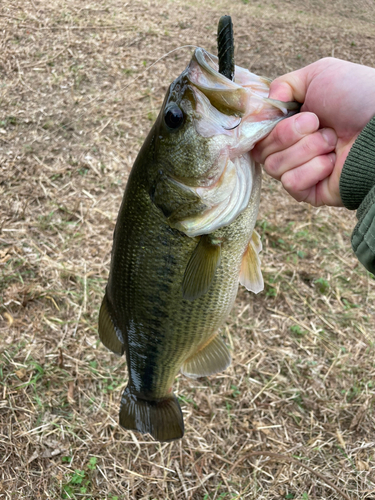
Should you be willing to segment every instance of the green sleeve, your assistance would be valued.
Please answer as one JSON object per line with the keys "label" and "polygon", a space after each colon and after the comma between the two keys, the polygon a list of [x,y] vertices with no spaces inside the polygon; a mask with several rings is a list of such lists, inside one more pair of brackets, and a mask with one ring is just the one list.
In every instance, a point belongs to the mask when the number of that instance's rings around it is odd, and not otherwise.
{"label": "green sleeve", "polygon": [[352,147],[345,162],[340,180],[340,194],[345,207],[351,210],[357,209],[357,214],[358,222],[354,229],[352,236],[352,246],[355,253],[360,262],[371,272],[375,275],[375,116],[368,124],[358,137]]}

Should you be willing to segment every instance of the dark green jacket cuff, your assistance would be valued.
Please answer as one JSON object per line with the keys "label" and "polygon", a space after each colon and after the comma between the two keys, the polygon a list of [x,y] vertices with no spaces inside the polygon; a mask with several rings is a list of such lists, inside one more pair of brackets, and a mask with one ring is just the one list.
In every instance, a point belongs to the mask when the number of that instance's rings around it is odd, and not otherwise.
{"label": "dark green jacket cuff", "polygon": [[367,125],[358,137],[350,150],[344,165],[340,179],[340,194],[345,207],[351,210],[357,209],[363,201],[366,196],[375,184],[375,116]]}
{"label": "dark green jacket cuff", "polygon": [[357,216],[359,220],[352,234],[352,247],[358,259],[366,268],[368,270],[375,275],[375,185],[372,190],[367,195],[357,212]]}
{"label": "dark green jacket cuff", "polygon": [[375,275],[375,116],[368,124],[356,140],[349,153],[344,165],[340,180],[340,195],[345,206],[349,209],[358,209],[357,214],[358,222],[352,234],[352,246],[355,253],[360,262],[371,272]]}

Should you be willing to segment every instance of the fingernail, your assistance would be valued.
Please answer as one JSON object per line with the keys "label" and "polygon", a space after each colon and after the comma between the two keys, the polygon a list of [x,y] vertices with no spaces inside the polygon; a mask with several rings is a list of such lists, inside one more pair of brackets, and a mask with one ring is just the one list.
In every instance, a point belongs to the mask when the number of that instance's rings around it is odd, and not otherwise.
{"label": "fingernail", "polygon": [[335,165],[336,161],[336,154],[333,152],[332,152],[328,154],[328,156],[330,159],[333,165]]}
{"label": "fingernail", "polygon": [[317,116],[313,113],[304,112],[297,115],[295,122],[295,128],[300,134],[305,135],[314,132],[319,126],[319,122]]}
{"label": "fingernail", "polygon": [[329,128],[326,128],[321,130],[321,133],[324,138],[329,146],[333,146],[336,145],[337,139],[336,133],[333,130]]}

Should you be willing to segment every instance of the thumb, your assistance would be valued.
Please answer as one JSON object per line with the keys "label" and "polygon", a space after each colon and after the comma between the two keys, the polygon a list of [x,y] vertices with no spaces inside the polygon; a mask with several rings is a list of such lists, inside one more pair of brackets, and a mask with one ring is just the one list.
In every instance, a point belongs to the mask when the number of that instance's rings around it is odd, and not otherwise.
{"label": "thumb", "polygon": [[307,81],[305,68],[286,74],[276,79],[271,83],[269,97],[275,99],[286,102],[289,101],[297,101],[301,103],[304,102],[307,90]]}

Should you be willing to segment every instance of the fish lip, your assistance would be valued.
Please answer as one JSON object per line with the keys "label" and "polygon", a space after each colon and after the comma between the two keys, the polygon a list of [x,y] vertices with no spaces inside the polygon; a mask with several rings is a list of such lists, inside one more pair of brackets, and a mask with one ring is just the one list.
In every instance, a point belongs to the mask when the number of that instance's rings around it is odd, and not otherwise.
{"label": "fish lip", "polygon": [[[195,59],[200,67],[204,69],[210,74],[216,78],[220,81],[226,82],[228,79],[218,71],[218,58],[212,54],[211,54],[204,49],[199,47],[194,50],[193,59]],[[208,61],[209,59],[212,64],[216,67],[211,66]]]}
{"label": "fish lip", "polygon": [[[232,84],[233,88],[239,87],[235,82],[229,79],[219,72],[218,57],[210,53],[201,47],[197,47],[194,52],[192,59],[196,61],[200,67],[202,69],[212,76],[218,81],[225,86],[228,86],[228,84]],[[190,79],[188,73],[188,77],[190,81]]]}
{"label": "fish lip", "polygon": [[201,91],[209,100],[211,104],[219,111],[227,115],[231,115],[242,116],[246,110],[246,91],[242,86],[227,78],[218,71],[218,58],[204,50],[203,48],[198,47],[195,51],[189,64],[186,70],[186,75],[191,85]]}

